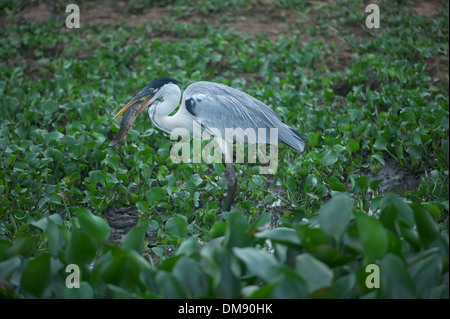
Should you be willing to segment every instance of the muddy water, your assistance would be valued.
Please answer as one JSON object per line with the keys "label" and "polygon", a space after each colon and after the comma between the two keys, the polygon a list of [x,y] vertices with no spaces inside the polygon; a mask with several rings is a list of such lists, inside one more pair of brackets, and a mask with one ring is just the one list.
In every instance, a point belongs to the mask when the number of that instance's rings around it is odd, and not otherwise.
{"label": "muddy water", "polygon": [[386,165],[381,168],[376,174],[369,174],[372,180],[377,180],[381,179],[383,180],[379,185],[378,191],[381,195],[385,195],[388,193],[394,193],[400,196],[404,195],[405,191],[417,190],[421,180],[422,176],[415,176],[411,175],[408,171],[399,165],[394,159],[389,158],[385,160]]}

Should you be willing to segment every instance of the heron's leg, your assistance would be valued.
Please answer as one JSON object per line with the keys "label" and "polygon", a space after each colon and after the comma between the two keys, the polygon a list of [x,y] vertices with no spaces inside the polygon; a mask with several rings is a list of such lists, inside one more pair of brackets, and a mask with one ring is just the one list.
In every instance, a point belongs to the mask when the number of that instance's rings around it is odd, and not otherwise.
{"label": "heron's leg", "polygon": [[232,203],[233,203],[233,198],[237,183],[237,180],[235,170],[232,163],[225,163],[226,168],[227,182],[228,189],[227,192],[227,198],[226,202],[225,211],[230,211]]}

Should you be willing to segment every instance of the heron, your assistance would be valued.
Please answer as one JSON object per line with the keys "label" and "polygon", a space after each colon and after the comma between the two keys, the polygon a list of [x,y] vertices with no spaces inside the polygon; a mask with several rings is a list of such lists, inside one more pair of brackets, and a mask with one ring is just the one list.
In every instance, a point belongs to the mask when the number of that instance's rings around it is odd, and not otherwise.
{"label": "heron", "polygon": [[[221,149],[223,156],[227,156],[228,145],[238,140],[244,142],[245,136],[234,136],[230,138],[224,132],[229,128],[255,129],[253,130],[276,128],[278,132],[278,140],[298,152],[302,152],[305,147],[306,138],[291,127],[283,123],[278,115],[267,105],[253,97],[241,91],[220,83],[204,81],[195,82],[186,87],[183,96],[179,86],[182,82],[169,78],[157,78],[148,84],[135,96],[114,116],[113,120],[138,102],[137,115],[149,105],[148,112],[150,119],[157,128],[169,134],[175,129],[182,128],[192,136],[194,122],[201,123],[201,129],[213,132],[221,132],[222,142]],[[225,207],[225,211],[230,211],[237,184],[236,172],[233,165],[230,161],[224,161],[227,180],[227,195]],[[177,107],[179,111],[171,115]],[[271,143],[267,137],[266,142]],[[245,142],[249,142],[249,136]]]}

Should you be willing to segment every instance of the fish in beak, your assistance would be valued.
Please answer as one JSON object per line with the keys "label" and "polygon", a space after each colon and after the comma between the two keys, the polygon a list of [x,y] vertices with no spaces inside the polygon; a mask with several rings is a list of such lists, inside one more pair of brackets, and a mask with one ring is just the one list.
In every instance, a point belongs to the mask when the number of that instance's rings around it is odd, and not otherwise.
{"label": "fish in beak", "polygon": [[144,96],[140,92],[126,105],[114,116],[113,121],[117,117],[123,113],[125,113],[122,119],[120,127],[118,132],[116,136],[109,144],[109,146],[113,146],[117,148],[120,143],[126,136],[128,132],[131,128],[137,117],[143,110],[148,105],[149,101],[153,96],[151,93],[142,103],[140,99]]}

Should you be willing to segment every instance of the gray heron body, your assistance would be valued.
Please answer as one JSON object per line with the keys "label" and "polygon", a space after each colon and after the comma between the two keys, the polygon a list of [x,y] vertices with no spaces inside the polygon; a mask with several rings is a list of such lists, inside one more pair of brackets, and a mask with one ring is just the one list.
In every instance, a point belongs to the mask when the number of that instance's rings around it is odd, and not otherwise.
{"label": "gray heron body", "polygon": [[[298,152],[302,152],[305,146],[305,138],[295,130],[283,123],[275,112],[265,104],[243,92],[219,83],[202,81],[193,83],[186,88],[183,96],[176,80],[167,78],[157,78],[143,89],[124,107],[115,115],[114,119],[143,98],[146,98],[139,108],[139,113],[149,105],[151,106],[148,110],[149,117],[156,127],[170,134],[175,129],[183,128],[192,135],[195,122],[201,123],[201,129],[207,131],[213,136],[221,135],[221,142],[220,148],[224,156],[227,156],[228,145],[235,141],[255,143],[257,139],[255,134],[231,136],[227,134],[227,129],[235,129],[240,128],[244,130],[250,128],[249,132],[256,132],[260,129],[268,130],[275,127],[278,132],[278,141],[283,142]],[[233,202],[233,197],[237,182],[235,171],[231,162],[225,161],[228,188],[225,211],[229,211]],[[272,143],[267,133],[266,140],[257,142]],[[174,115],[170,115],[178,106],[178,110]]]}

